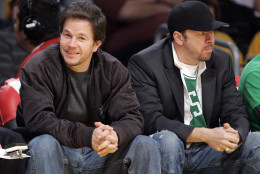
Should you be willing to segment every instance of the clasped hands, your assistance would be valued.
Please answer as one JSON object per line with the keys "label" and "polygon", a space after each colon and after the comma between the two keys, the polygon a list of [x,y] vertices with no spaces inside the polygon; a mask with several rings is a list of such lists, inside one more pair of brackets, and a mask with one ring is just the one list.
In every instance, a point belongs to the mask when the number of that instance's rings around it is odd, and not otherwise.
{"label": "clasped hands", "polygon": [[214,150],[222,152],[224,151],[227,153],[231,153],[236,150],[239,146],[240,140],[241,139],[239,134],[237,130],[233,129],[228,123],[226,123],[222,126],[224,127],[220,127],[212,129],[211,130],[211,135],[207,142],[209,146],[213,148]]}
{"label": "clasped hands", "polygon": [[115,132],[111,126],[102,124],[101,122],[95,122],[94,124],[96,127],[92,135],[92,146],[93,150],[97,151],[97,153],[101,158],[109,153],[114,153],[118,148],[118,137],[116,132]]}

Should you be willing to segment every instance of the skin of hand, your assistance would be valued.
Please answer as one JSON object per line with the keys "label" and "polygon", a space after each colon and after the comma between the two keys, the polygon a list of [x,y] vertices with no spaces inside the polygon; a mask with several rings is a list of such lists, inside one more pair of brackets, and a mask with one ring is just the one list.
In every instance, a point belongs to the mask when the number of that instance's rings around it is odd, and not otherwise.
{"label": "skin of hand", "polygon": [[[241,140],[240,134],[239,134],[237,130],[233,129],[228,123],[225,123],[223,126],[225,130],[229,133],[233,133],[234,137],[236,137],[238,139],[238,143],[237,141],[235,142],[232,143],[237,143],[238,147]],[[228,153],[231,153],[236,150],[237,146],[235,149],[230,149],[232,148],[228,147],[229,149]]]}
{"label": "skin of hand", "polygon": [[95,122],[96,129],[93,131],[92,140],[92,148],[97,152],[100,157],[102,157],[108,154],[109,153],[114,153],[118,148],[118,138],[117,134],[113,129],[113,128],[108,125],[105,125],[100,122]]}
{"label": "skin of hand", "polygon": [[225,123],[224,126],[225,127],[220,127],[212,129],[209,129],[209,133],[206,139],[206,143],[215,150],[220,152],[225,151],[228,147],[228,153],[232,153],[237,148],[240,141],[240,136],[238,133],[238,131],[234,130],[229,124]]}
{"label": "skin of hand", "polygon": [[190,135],[188,137],[186,141],[187,142],[193,143],[198,142],[203,142],[207,143],[210,147],[217,151],[221,152],[226,151],[226,153],[231,153],[238,148],[241,139],[239,134],[237,130],[233,129],[228,123],[224,123],[223,127],[209,128],[194,128]]}

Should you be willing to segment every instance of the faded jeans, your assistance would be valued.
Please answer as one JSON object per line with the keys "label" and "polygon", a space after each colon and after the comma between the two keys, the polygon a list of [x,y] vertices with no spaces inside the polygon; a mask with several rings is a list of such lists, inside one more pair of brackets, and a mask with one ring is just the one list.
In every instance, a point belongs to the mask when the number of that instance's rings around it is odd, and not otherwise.
{"label": "faded jeans", "polygon": [[161,174],[161,161],[160,155],[159,144],[151,138],[147,136],[139,135],[133,140],[131,144],[120,147],[115,153],[106,155],[105,157],[98,157],[97,152],[90,148],[84,148],[74,149],[63,146],[51,135],[44,134],[40,136],[36,137],[28,144],[29,148],[28,155],[32,155],[28,162],[26,173],[29,174],[77,174],[127,174],[125,173],[134,174]]}
{"label": "faded jeans", "polygon": [[162,174],[179,174],[183,173],[188,174],[196,174],[200,173],[207,174],[260,174],[260,132],[249,133],[247,138],[245,142],[242,146],[232,153],[228,154],[224,152],[219,152],[214,150],[209,146],[205,143],[201,145],[195,146],[185,149],[183,142],[179,139],[175,133],[168,131],[162,131],[151,136],[161,145],[162,153]]}

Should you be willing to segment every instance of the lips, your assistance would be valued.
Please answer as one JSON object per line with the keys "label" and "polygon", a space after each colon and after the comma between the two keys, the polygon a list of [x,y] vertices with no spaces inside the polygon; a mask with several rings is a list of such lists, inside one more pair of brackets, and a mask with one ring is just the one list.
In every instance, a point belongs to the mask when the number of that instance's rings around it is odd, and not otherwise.
{"label": "lips", "polygon": [[213,50],[213,46],[208,46],[204,48],[204,49],[208,51],[212,51]]}
{"label": "lips", "polygon": [[66,53],[70,55],[76,55],[80,53],[74,52],[73,52],[65,50]]}

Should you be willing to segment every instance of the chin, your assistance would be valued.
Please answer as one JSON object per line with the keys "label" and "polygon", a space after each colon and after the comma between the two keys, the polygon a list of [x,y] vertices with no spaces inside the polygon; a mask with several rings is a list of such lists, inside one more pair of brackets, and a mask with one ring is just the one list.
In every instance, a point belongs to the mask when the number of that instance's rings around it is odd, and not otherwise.
{"label": "chin", "polygon": [[211,56],[202,56],[198,59],[201,61],[206,61],[210,60]]}

